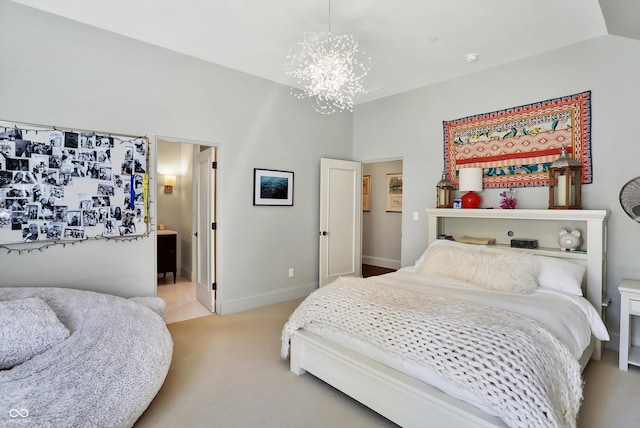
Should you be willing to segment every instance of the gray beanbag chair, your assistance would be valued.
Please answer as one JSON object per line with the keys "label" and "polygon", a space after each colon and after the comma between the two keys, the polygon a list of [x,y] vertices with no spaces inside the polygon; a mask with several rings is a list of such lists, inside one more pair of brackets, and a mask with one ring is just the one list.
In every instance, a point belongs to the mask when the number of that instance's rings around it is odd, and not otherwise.
{"label": "gray beanbag chair", "polygon": [[[59,288],[0,288],[0,302],[13,311],[14,317],[26,317],[25,328],[18,330],[0,330],[0,363],[3,352],[7,353],[10,336],[28,335],[19,345],[20,360],[5,360],[5,365],[0,371],[0,426],[8,426],[19,421],[40,427],[131,427],[148,406],[159,390],[167,374],[171,361],[173,342],[162,317],[163,302],[157,298],[128,299],[87,291]],[[48,331],[46,338],[33,338],[34,331]],[[26,328],[35,322],[42,323],[42,329]],[[46,306],[55,314],[61,326],[57,326]],[[21,320],[12,320],[19,329]]]}

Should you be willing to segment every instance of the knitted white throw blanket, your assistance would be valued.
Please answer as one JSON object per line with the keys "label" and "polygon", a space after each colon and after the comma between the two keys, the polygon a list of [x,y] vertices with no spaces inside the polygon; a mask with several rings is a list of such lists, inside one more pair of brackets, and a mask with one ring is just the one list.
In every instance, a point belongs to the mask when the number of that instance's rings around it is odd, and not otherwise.
{"label": "knitted white throw blanket", "polygon": [[582,394],[582,382],[579,364],[565,347],[546,328],[536,321],[506,310],[384,286],[361,278],[344,277],[313,292],[292,314],[282,332],[282,358],[288,357],[290,336],[298,329],[309,325],[326,327],[339,332],[347,332],[398,357],[427,366],[452,383],[475,394],[489,407],[494,409],[509,427],[575,427]]}

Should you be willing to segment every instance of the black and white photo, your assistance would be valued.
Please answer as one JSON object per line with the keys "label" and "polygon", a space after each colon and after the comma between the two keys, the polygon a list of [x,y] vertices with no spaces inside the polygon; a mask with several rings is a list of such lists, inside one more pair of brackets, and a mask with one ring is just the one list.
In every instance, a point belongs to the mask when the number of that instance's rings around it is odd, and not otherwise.
{"label": "black and white photo", "polygon": [[39,239],[39,228],[37,223],[33,222],[34,223],[29,223],[28,227],[24,228],[23,231],[23,242],[37,242]]}
{"label": "black and white photo", "polygon": [[24,125],[0,121],[0,244],[41,242],[50,240],[81,239],[99,236],[124,236],[146,234],[149,226],[143,222],[148,189],[142,187],[148,170],[148,139],[139,137],[125,137],[97,134],[91,131],[66,131],[34,125]]}
{"label": "black and white photo", "polygon": [[67,217],[66,221],[68,226],[80,226],[81,224],[81,211],[79,210],[68,210],[67,213]]}

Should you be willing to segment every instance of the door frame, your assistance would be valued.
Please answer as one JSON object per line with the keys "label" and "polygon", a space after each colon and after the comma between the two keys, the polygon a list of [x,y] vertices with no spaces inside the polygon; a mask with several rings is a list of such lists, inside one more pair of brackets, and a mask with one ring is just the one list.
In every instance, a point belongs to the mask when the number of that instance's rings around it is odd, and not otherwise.
{"label": "door frame", "polygon": [[[220,208],[221,194],[223,176],[222,161],[223,155],[222,144],[205,141],[195,140],[185,138],[171,137],[156,135],[155,140],[156,145],[153,158],[154,162],[154,179],[158,178],[158,153],[157,149],[159,140],[181,144],[189,144],[195,146],[203,146],[215,148],[216,154],[217,169],[215,183],[214,201],[216,208],[216,217],[215,221],[219,227],[221,223],[222,211]],[[220,251],[220,244],[223,231],[218,227],[216,231],[216,238],[213,244],[215,247],[214,259],[211,263],[215,263],[216,267],[215,271],[216,275],[215,281],[217,285],[215,304],[215,313],[220,314],[220,304],[223,294],[222,279],[223,275]],[[196,253],[196,243],[192,236],[191,244],[192,250],[192,263],[191,270],[195,275]],[[152,231],[155,231],[157,227],[157,204],[154,203],[151,211],[153,216],[151,220]],[[157,245],[154,239],[154,272],[157,272]],[[196,217],[194,205],[191,206],[192,226],[195,225]],[[154,191],[153,196],[153,201],[157,201],[157,186],[153,186]],[[157,279],[154,277],[155,289],[155,294],[157,297]]]}

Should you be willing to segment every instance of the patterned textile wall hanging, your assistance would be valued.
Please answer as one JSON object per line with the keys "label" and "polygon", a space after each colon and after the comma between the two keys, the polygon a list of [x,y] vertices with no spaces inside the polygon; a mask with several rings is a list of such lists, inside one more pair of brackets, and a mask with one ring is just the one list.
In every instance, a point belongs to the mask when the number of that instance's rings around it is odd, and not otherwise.
{"label": "patterned textile wall hanging", "polygon": [[484,171],[484,188],[492,188],[548,186],[548,165],[559,156],[562,144],[571,156],[581,162],[583,170],[582,175],[584,184],[592,183],[591,134],[591,91],[585,92],[498,111],[471,116],[455,120],[443,122],[445,169],[455,188],[458,188],[458,170],[467,167],[482,167]]}
{"label": "patterned textile wall hanging", "polygon": [[147,234],[148,204],[148,141],[146,137],[129,137],[83,131],[62,131],[54,128],[5,122],[0,122],[0,244],[49,241],[76,241],[90,238],[131,237]]}

